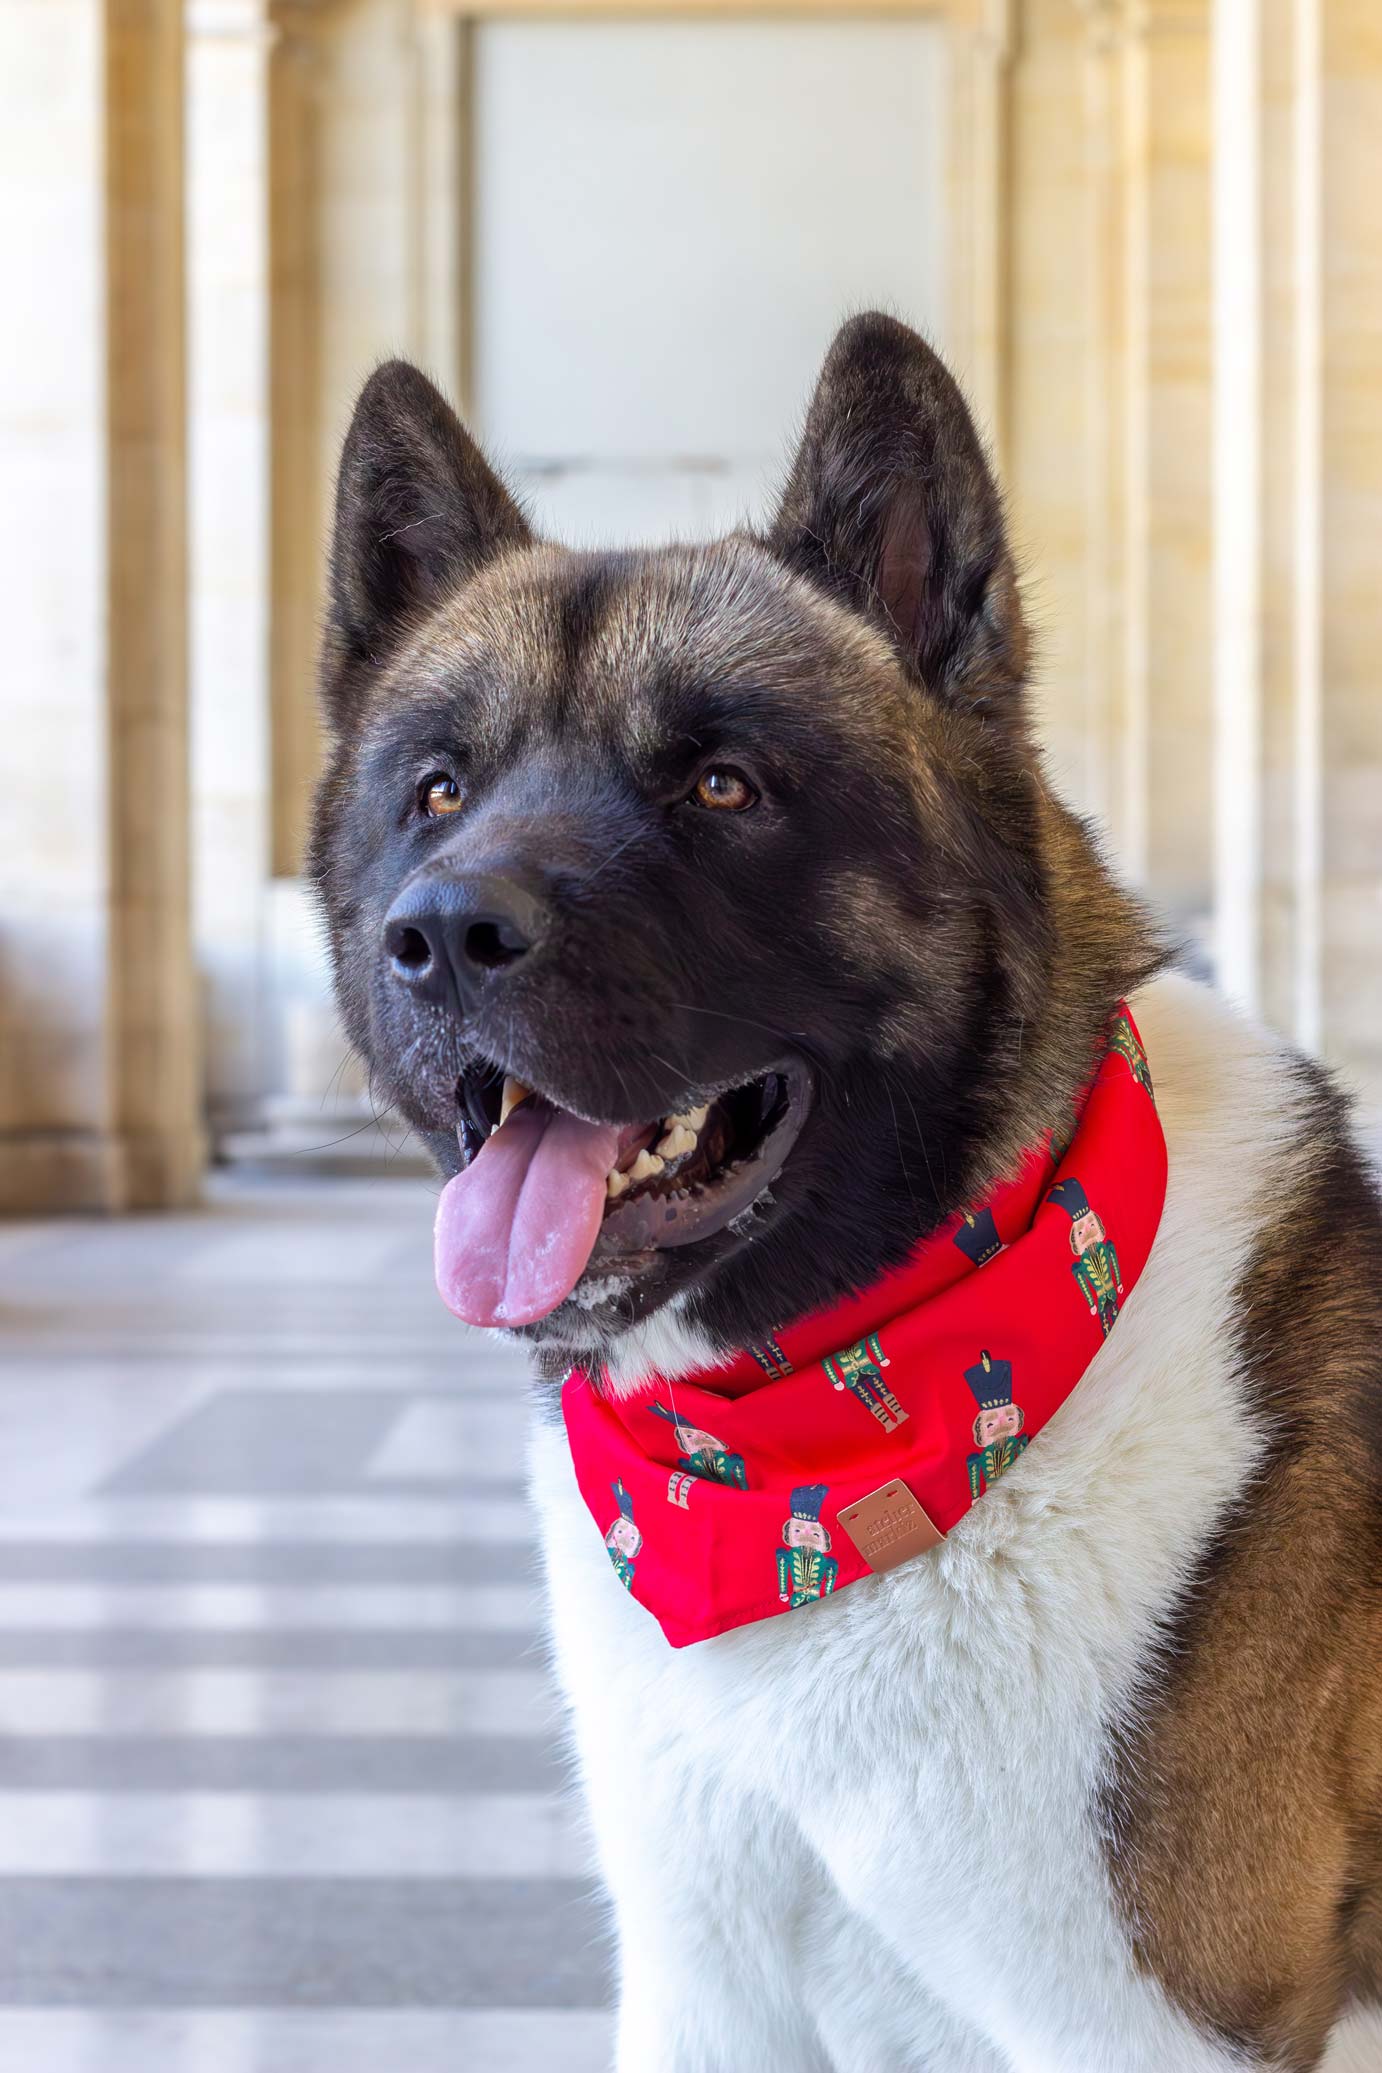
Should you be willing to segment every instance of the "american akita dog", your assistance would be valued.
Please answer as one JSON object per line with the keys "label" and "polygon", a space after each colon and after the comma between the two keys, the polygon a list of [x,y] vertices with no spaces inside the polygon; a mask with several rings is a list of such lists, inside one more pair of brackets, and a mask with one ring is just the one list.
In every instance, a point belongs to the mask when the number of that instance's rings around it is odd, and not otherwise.
{"label": "american akita dog", "polygon": [[[845,325],[829,354],[779,508],[764,532],[643,552],[574,552],[540,541],[440,395],[408,365],[382,367],[361,394],[341,466],[322,683],[332,747],[316,805],[313,857],[350,1036],[450,1180],[438,1228],[438,1280],[460,1314],[529,1341],[539,1377],[531,1473],[546,1549],[555,1658],[619,1938],[619,2073],[999,2073],[1169,2073],[1382,2065],[1382,1222],[1341,1098],[1324,1073],[1173,970],[1154,926],[1044,779],[1024,700],[1028,642],[999,497],[960,393],[932,351],[893,319],[865,315]],[[911,1448],[950,1380],[909,1371],[875,1332],[804,1377],[792,1373],[791,1332],[876,1288],[1044,1146],[1056,1162],[1120,999],[1145,1045],[1165,1147],[1165,1200],[1136,1285],[1079,1184],[1053,1186],[1033,1232],[1062,1207],[1089,1347],[1047,1431],[1022,1433],[1011,1366],[988,1339],[966,1373],[975,1428],[956,1519],[891,1568],[853,1558],[825,1478],[792,1488],[761,1570],[772,1599],[714,1638],[672,1648],[638,1595],[653,1568],[647,1505],[619,1475],[592,1520],[553,1385],[573,1367],[594,1416],[669,1394],[641,1444],[667,1487],[666,1518],[757,1518],[767,1469],[713,1426],[756,1415],[747,1383],[709,1415],[716,1366],[757,1348],[763,1391],[810,1386],[821,1421],[854,1418],[868,1448]],[[698,1374],[694,1416],[674,1394]]]}

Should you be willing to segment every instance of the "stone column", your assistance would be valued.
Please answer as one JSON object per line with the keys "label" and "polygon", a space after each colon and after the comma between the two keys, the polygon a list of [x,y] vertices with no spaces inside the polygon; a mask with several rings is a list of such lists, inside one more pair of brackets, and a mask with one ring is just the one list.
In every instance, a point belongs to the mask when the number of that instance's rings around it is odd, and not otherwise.
{"label": "stone column", "polygon": [[471,400],[470,323],[471,213],[473,169],[470,123],[474,24],[425,5],[412,20],[418,127],[415,157],[417,250],[413,265],[419,300],[413,327],[419,358],[461,410],[469,410]]}
{"label": "stone column", "polygon": [[1215,139],[1222,203],[1220,255],[1238,292],[1221,310],[1217,510],[1223,522],[1217,644],[1232,666],[1215,681],[1219,741],[1217,919],[1225,982],[1275,1024],[1337,1063],[1382,1119],[1382,664],[1382,590],[1376,576],[1382,528],[1382,219],[1371,201],[1382,173],[1382,45],[1371,0],[1270,0],[1260,9],[1220,0],[1221,112]]}
{"label": "stone column", "polygon": [[1261,951],[1258,910],[1262,873],[1262,574],[1263,500],[1262,160],[1260,127],[1261,40],[1258,0],[1216,0],[1213,30],[1213,358],[1213,496],[1214,964],[1217,981],[1231,997],[1255,1011],[1261,999]]}
{"label": "stone column", "polygon": [[468,30],[465,22],[420,0],[265,0],[275,32],[268,63],[269,384],[270,565],[267,854],[262,892],[265,1097],[259,1107],[274,1144],[320,1144],[368,1111],[337,1026],[314,908],[299,872],[320,753],[315,680],[333,486],[340,448],[358,389],[379,360],[399,352],[419,360],[452,395],[463,394],[466,366],[466,269]]}
{"label": "stone column", "polygon": [[0,438],[13,462],[0,539],[7,582],[6,726],[0,736],[0,791],[12,816],[0,854],[0,1207],[12,1210],[172,1205],[193,1196],[201,1166],[197,1015],[188,919],[182,220],[182,32],[180,0],[11,0],[0,16],[0,260],[24,322],[7,325],[0,348]]}
{"label": "stone column", "polygon": [[949,185],[950,248],[948,333],[954,362],[1000,470],[1006,467],[1009,430],[1009,359],[1010,231],[1008,187],[1011,143],[1011,66],[1014,0],[958,0],[950,14]]}
{"label": "stone column", "polygon": [[305,794],[319,753],[313,685],[325,549],[326,506],[320,454],[321,336],[324,321],[320,239],[320,129],[324,83],[320,42],[331,11],[308,0],[272,0],[271,15],[278,30],[269,68],[271,537],[270,710],[270,868],[274,875],[295,874],[300,862]]}
{"label": "stone column", "polygon": [[1209,900],[1209,239],[1208,0],[1020,0],[1013,66],[1011,160],[1007,189],[1012,254],[1008,394],[1009,479],[1018,534],[1033,563],[1027,602],[1038,633],[1037,710],[1058,781],[1109,827],[1119,862],[1192,934],[1201,928]]}
{"label": "stone column", "polygon": [[1268,32],[1253,39],[1254,91],[1245,113],[1256,183],[1252,198],[1254,411],[1241,430],[1239,450],[1224,452],[1226,471],[1242,465],[1241,444],[1249,442],[1259,501],[1251,542],[1256,568],[1254,603],[1261,881],[1248,905],[1240,901],[1241,960],[1265,1016],[1313,1048],[1324,1040],[1321,1007],[1323,891],[1323,692],[1321,636],[1322,402],[1319,389],[1322,347],[1320,69],[1317,8],[1288,0],[1268,0]]}
{"label": "stone column", "polygon": [[1087,435],[1084,373],[1088,276],[1085,247],[1085,23],[1076,0],[1019,0],[1013,53],[1008,185],[1010,304],[1008,328],[1007,484],[1016,539],[1026,569],[1025,603],[1037,637],[1034,699],[1039,726],[1057,784],[1089,811],[1098,807],[1097,758],[1089,746],[1098,729],[1097,715],[1087,712],[1087,501],[1082,459]]}
{"label": "stone column", "polygon": [[188,223],[190,590],[194,926],[206,1024],[206,1093],[211,1124],[217,1135],[252,1118],[271,1082],[264,1002],[264,902],[270,866],[269,643],[270,510],[268,65],[271,40],[264,0],[188,0]]}
{"label": "stone column", "polygon": [[1326,1052],[1362,1090],[1375,1125],[1382,1126],[1382,584],[1379,580],[1379,544],[1382,540],[1382,211],[1382,36],[1374,0],[1299,0],[1305,12],[1298,34],[1306,92],[1316,51],[1320,171],[1314,199],[1305,184],[1300,205],[1319,209],[1317,332],[1307,323],[1302,341],[1307,373],[1301,443],[1309,464],[1314,423],[1319,438],[1319,532],[1310,582],[1319,590],[1319,624],[1305,635],[1301,669],[1308,674],[1316,642],[1322,693],[1319,721],[1323,793],[1318,810],[1318,844],[1322,890],[1320,1020]]}
{"label": "stone column", "polygon": [[272,657],[273,865],[277,877],[293,877],[300,866],[306,814],[319,754],[314,681],[332,483],[354,396],[374,365],[394,352],[416,357],[454,394],[465,373],[464,276],[466,29],[462,22],[416,0],[270,0],[281,33],[271,61],[271,125],[273,281],[272,390],[274,508]]}
{"label": "stone column", "polygon": [[1140,0],[1126,18],[1125,88],[1128,165],[1125,206],[1127,462],[1125,483],[1126,621],[1122,636],[1128,719],[1118,820],[1130,866],[1151,889],[1177,929],[1199,946],[1207,940],[1210,902],[1212,753],[1210,721],[1211,535],[1210,489],[1211,351],[1210,0]]}

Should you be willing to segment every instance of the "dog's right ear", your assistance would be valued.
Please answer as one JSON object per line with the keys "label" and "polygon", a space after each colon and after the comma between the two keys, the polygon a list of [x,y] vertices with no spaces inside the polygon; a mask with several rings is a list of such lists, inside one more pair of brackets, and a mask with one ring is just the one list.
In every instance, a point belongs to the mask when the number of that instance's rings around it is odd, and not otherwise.
{"label": "dog's right ear", "polygon": [[328,722],[336,732],[349,725],[362,685],[407,631],[461,582],[501,551],[527,543],[532,536],[521,511],[440,393],[418,369],[397,359],[378,368],[361,391],[344,446],[337,484],[322,692]]}
{"label": "dog's right ear", "polygon": [[1026,635],[1000,499],[977,431],[955,381],[931,347],[892,317],[872,312],[846,322],[830,349],[810,407],[803,437],[767,544],[797,572],[873,621],[890,639],[907,671],[939,697],[1008,724],[1018,718],[1027,659]]}

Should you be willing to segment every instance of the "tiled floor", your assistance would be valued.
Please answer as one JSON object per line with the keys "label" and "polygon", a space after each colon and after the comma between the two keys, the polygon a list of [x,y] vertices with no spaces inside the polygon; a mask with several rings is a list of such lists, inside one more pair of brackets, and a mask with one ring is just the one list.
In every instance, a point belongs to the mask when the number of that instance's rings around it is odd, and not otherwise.
{"label": "tiled floor", "polygon": [[593,2073],[608,2061],[608,1950],[579,1827],[564,1799],[553,1706],[535,1632],[533,1554],[520,1480],[523,1364],[449,1319],[430,1286],[428,1185],[382,1181],[221,1185],[204,1213],[171,1219],[0,1225],[0,2073]]}

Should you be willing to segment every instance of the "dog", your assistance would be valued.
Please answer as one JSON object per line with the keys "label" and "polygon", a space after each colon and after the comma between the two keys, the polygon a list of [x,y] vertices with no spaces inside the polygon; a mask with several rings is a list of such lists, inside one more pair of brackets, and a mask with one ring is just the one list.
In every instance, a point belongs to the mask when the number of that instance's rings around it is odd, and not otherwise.
{"label": "dog", "polygon": [[[311,857],[349,1036],[449,1180],[438,1225],[438,1283],[459,1314],[529,1345],[537,1374],[531,1483],[544,1541],[553,1653],[618,1939],[618,2073],[1194,2073],[1382,2065],[1382,1218],[1342,1097],[1325,1073],[1181,974],[1155,922],[1105,866],[1095,834],[1052,793],[1030,734],[1028,634],[1000,496],[958,386],[926,343],[887,315],[851,319],[829,350],[778,509],[764,530],[643,552],[575,552],[541,541],[439,393],[406,363],[379,368],[361,393],[340,466],[321,683],[330,746],[315,805]],[[969,1484],[946,1531],[903,1489],[917,1551],[838,1586],[849,1540],[820,1483],[795,1489],[752,1616],[673,1648],[640,1596],[655,1534],[754,1511],[757,1472],[712,1425],[714,1376],[751,1347],[777,1390],[794,1322],[860,1305],[1048,1146],[1051,1178],[1102,1056],[1166,1152],[1137,1286],[1084,1193],[1053,1186],[1031,1230],[1068,1230],[1060,1329],[1092,1338],[1047,1429],[1024,1432],[997,1351],[976,1357]],[[933,1383],[884,1350],[887,1333],[787,1384],[866,1450],[913,1445]],[[578,1481],[573,1415],[622,1420],[668,1392],[641,1445],[668,1494],[654,1519],[620,1476]],[[1121,1002],[1137,1042],[1115,1060],[1106,1034]],[[719,1424],[777,1402],[742,1385]]]}

